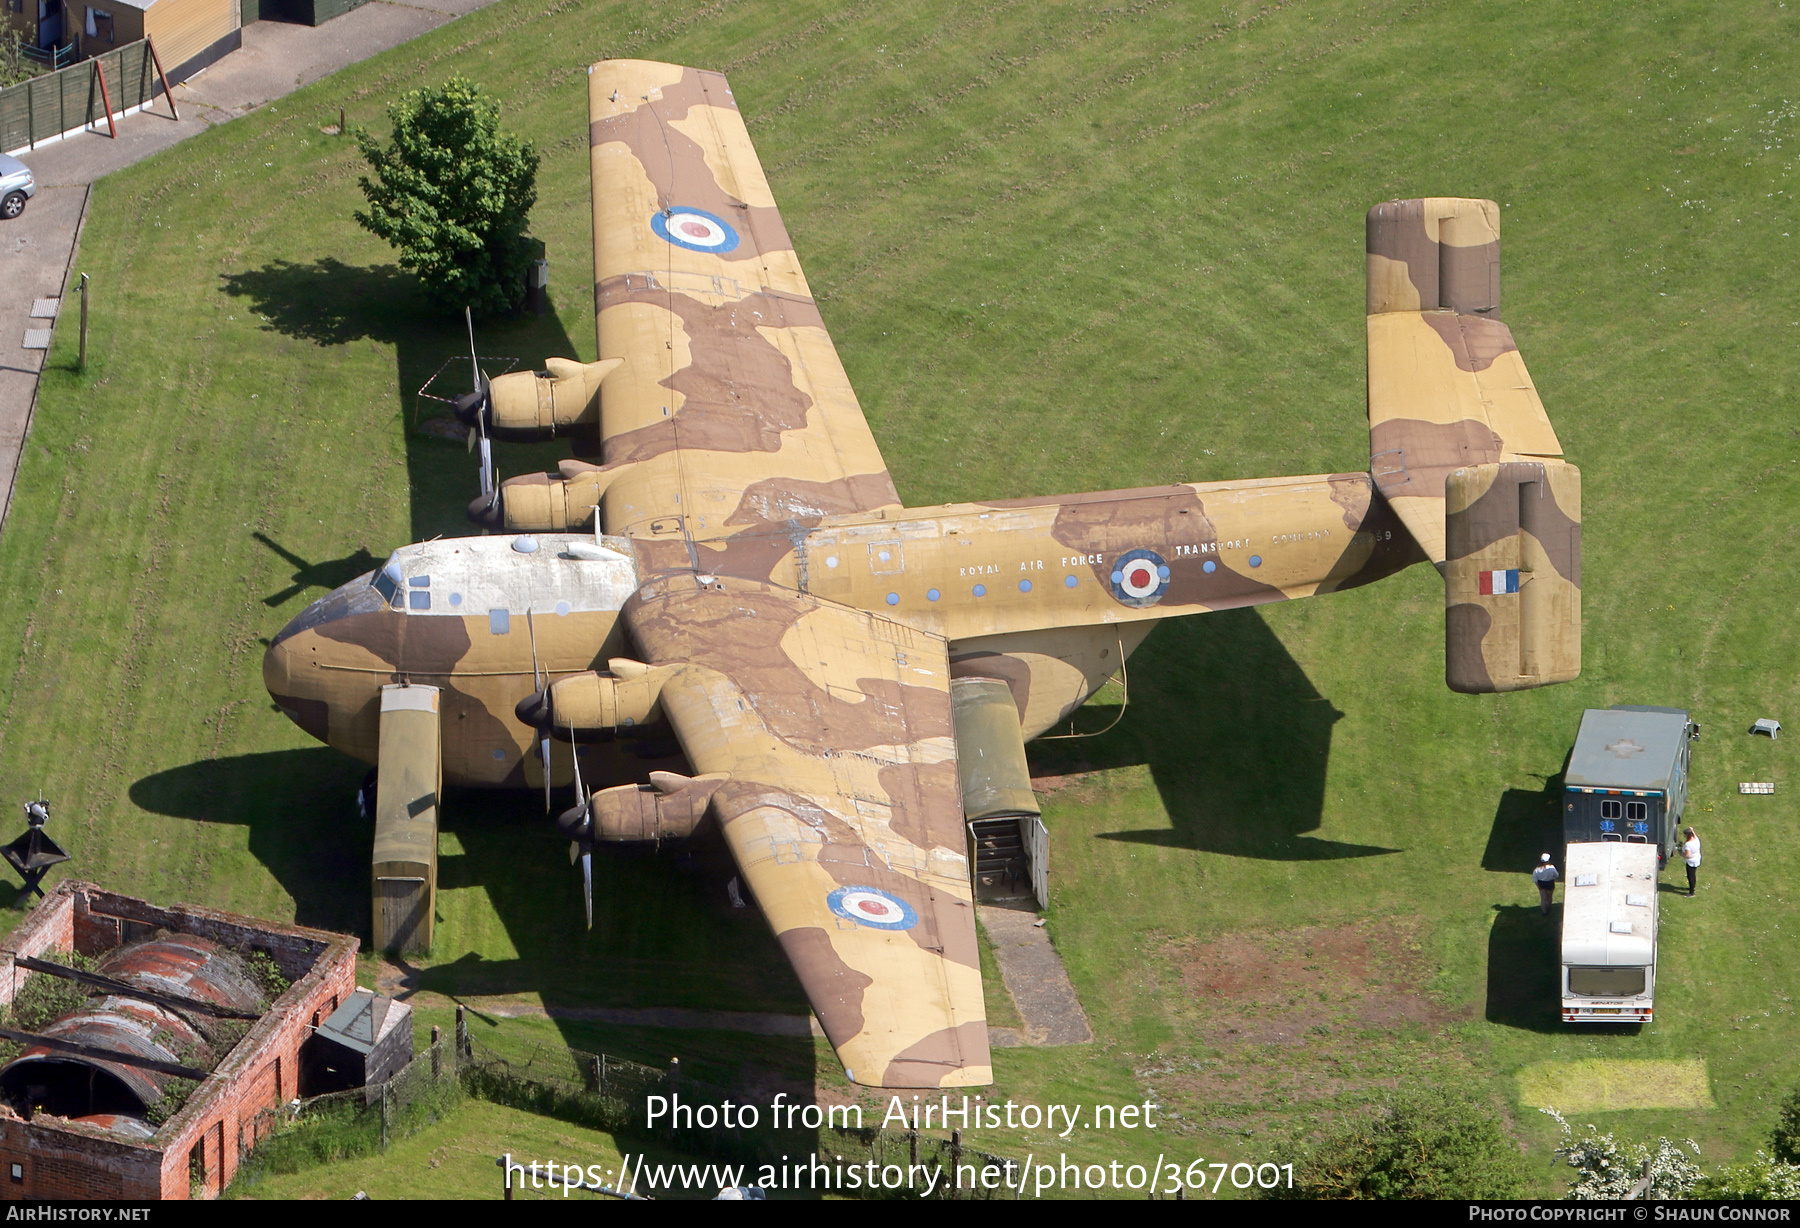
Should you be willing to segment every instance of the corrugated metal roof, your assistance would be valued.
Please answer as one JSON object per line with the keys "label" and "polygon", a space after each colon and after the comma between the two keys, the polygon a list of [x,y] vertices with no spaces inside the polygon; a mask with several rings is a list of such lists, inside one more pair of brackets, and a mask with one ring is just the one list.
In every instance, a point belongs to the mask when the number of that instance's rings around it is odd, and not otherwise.
{"label": "corrugated metal roof", "polygon": [[1598,787],[1650,791],[1666,791],[1682,745],[1688,736],[1689,716],[1684,712],[1658,712],[1586,709],[1565,776],[1566,787]]}

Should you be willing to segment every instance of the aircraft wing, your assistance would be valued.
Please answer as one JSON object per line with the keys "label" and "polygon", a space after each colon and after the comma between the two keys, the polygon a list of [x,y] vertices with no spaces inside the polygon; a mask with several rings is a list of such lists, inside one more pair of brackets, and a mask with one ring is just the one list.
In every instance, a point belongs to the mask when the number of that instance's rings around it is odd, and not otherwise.
{"label": "aircraft wing", "polygon": [[687,573],[657,577],[626,603],[625,615],[642,649],[660,665],[677,665],[661,688],[661,704],[696,772],[730,774],[711,803],[726,840],[852,1080],[870,1086],[930,1088],[985,1084],[992,1078],[957,771],[945,640],[881,618],[767,584]]}
{"label": "aircraft wing", "polygon": [[900,506],[898,496],[804,277],[726,79],[722,74],[660,63],[620,60],[592,65],[589,86],[597,327],[600,358],[625,360],[601,385],[601,432],[607,465],[631,465],[608,487],[601,513],[607,531],[722,536],[744,525]]}

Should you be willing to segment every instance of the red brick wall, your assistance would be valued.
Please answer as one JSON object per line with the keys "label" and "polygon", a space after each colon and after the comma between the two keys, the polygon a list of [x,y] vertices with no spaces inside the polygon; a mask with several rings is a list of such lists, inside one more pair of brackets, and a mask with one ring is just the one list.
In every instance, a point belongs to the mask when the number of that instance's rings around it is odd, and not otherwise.
{"label": "red brick wall", "polygon": [[[355,990],[356,939],[193,908],[164,909],[73,881],[65,881],[14,932],[6,943],[9,953],[35,956],[73,949],[95,954],[139,935],[125,932],[149,925],[200,934],[231,944],[262,947],[294,982],[186,1104],[147,1144],[126,1143],[87,1127],[43,1117],[27,1124],[0,1105],[0,1199],[63,1197],[79,1198],[182,1199],[190,1197],[189,1156],[196,1144],[203,1146],[207,1197],[215,1197],[234,1176],[241,1150],[256,1141],[248,1136],[259,1110],[297,1095],[298,1052],[310,1033],[314,1013],[324,1015]],[[7,952],[1,949],[0,1003],[9,1002],[22,978]],[[11,1164],[23,1167],[23,1181],[11,1181]]]}

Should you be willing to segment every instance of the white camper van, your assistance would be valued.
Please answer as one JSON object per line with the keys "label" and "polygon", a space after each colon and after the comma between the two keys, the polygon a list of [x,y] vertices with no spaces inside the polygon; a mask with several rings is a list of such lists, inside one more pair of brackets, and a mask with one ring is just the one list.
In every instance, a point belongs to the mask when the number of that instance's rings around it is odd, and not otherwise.
{"label": "white camper van", "polygon": [[1567,845],[1562,933],[1562,1019],[1571,1023],[1651,1022],[1658,926],[1658,846],[1648,843],[1598,842]]}

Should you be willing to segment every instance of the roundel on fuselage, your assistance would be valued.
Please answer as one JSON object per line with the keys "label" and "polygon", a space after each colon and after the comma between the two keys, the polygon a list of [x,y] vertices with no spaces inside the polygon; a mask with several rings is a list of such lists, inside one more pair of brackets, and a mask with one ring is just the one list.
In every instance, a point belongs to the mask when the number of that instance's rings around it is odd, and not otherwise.
{"label": "roundel on fuselage", "polygon": [[1168,590],[1170,570],[1164,559],[1155,552],[1147,549],[1134,549],[1123,554],[1113,563],[1110,578],[1112,595],[1122,603],[1138,609],[1156,604]]}

